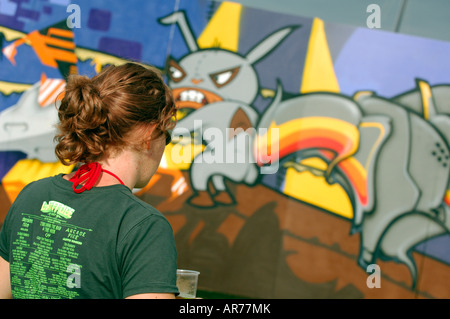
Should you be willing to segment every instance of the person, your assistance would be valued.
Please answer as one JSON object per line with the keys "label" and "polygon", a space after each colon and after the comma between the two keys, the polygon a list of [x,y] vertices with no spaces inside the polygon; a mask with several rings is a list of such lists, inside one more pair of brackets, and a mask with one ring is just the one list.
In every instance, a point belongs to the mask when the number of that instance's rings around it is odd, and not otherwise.
{"label": "person", "polygon": [[177,255],[172,227],[166,218],[152,206],[136,197],[131,190],[144,187],[158,168],[164,149],[170,138],[170,131],[176,123],[176,111],[172,94],[157,69],[131,62],[118,66],[108,66],[97,75],[91,78],[79,75],[69,77],[59,109],[55,153],[59,160],[66,165],[84,164],[69,175],[60,174],[30,183],[21,192],[12,205],[5,219],[0,235],[0,298],[72,298],[95,299],[144,298],[175,298],[178,294],[176,283]]}

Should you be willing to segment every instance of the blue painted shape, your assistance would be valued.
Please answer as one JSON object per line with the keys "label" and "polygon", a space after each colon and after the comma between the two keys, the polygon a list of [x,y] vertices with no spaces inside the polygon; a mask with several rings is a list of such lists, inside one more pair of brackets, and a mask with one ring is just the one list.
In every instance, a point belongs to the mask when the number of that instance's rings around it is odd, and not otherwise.
{"label": "blue painted shape", "polygon": [[447,61],[450,51],[450,43],[436,40],[404,35],[383,31],[358,28],[350,37],[335,60],[334,67],[340,88],[342,93],[351,96],[357,91],[364,90],[371,90],[384,97],[389,98],[416,87],[415,78],[425,79],[431,85],[449,83],[450,63],[437,63],[437,61]]}
{"label": "blue painted shape", "polygon": [[94,8],[90,10],[89,14],[88,23],[87,23],[89,28],[93,30],[106,31],[108,31],[110,27],[111,21],[111,12],[108,10],[103,10]]}

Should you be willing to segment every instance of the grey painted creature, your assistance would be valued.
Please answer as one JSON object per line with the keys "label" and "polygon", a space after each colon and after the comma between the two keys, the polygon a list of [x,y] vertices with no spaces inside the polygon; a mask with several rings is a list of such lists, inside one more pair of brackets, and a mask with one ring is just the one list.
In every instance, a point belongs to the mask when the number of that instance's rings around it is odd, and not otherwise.
{"label": "grey painted creature", "polygon": [[[363,270],[379,258],[391,259],[404,263],[411,273],[413,288],[416,284],[417,270],[411,252],[417,244],[435,236],[448,233],[450,228],[449,157],[450,125],[449,91],[448,87],[431,88],[423,81],[418,82],[419,90],[388,100],[372,94],[359,94],[352,98],[328,92],[304,94],[283,101],[281,84],[277,89],[277,94],[269,107],[259,116],[250,105],[257,93],[257,78],[252,64],[270,52],[288,35],[292,28],[279,30],[261,42],[244,57],[231,52],[217,49],[199,50],[181,11],[163,19],[164,23],[180,23],[191,52],[177,62],[169,62],[170,85],[181,100],[196,99],[184,105],[196,110],[180,120],[176,128],[195,131],[195,120],[202,121],[196,131],[202,131],[202,139],[208,145],[205,152],[195,159],[191,167],[191,182],[198,196],[190,199],[193,204],[211,206],[218,202],[227,203],[233,202],[220,196],[212,198],[207,189],[207,184],[210,180],[220,195],[225,189],[224,178],[247,183],[255,182],[262,163],[282,163],[299,171],[308,171],[324,178],[329,184],[338,183],[345,190],[352,204],[354,213],[352,232],[361,232],[361,245],[358,261]],[[212,163],[203,159],[216,157],[216,148],[221,145],[227,152],[231,148],[235,153],[252,151],[248,163]],[[276,127],[279,131],[278,153],[259,152],[271,143],[259,132]],[[304,158],[322,158],[329,165],[325,171],[301,163]],[[215,128],[221,133],[221,143],[215,143],[203,133]],[[245,135],[253,142],[253,148],[231,140]],[[241,134],[226,135],[226,129],[243,128]]]}
{"label": "grey painted creature", "polygon": [[[187,131],[198,133],[202,131],[202,139],[207,145],[205,150],[195,158],[191,166],[191,183],[197,194],[189,200],[192,204],[203,207],[210,207],[216,203],[231,204],[234,200],[225,185],[224,178],[239,182],[254,183],[259,173],[256,166],[236,160],[231,162],[218,159],[216,154],[222,147],[225,155],[238,158],[243,157],[253,160],[250,142],[253,138],[258,117],[258,113],[251,105],[259,93],[258,76],[253,65],[267,55],[283,41],[297,26],[283,28],[273,33],[252,48],[245,56],[219,48],[199,49],[196,41],[185,18],[184,12],[180,11],[159,20],[163,23],[168,24],[177,23],[180,27],[190,52],[178,61],[169,58],[167,63],[169,79],[169,85],[172,89],[179,108],[183,111],[189,109],[186,116],[178,121],[176,129],[173,133],[183,135]],[[215,137],[221,139],[220,147],[217,147],[218,142],[212,143],[215,139],[208,135],[215,130]],[[208,184],[210,180],[213,187],[212,194],[208,190]],[[195,121],[200,124],[195,127]],[[234,130],[231,136],[229,130]]]}
{"label": "grey painted creature", "polygon": [[[315,119],[319,134],[307,146],[299,145],[293,153],[287,155],[294,163],[287,163],[300,171],[311,168],[302,166],[300,162],[303,158],[320,157],[328,163],[328,169],[322,173],[329,183],[339,183],[346,191],[352,203],[354,212],[353,232],[361,232],[361,245],[358,263],[365,269],[369,264],[376,263],[378,258],[389,259],[404,263],[410,271],[412,278],[412,287],[416,285],[417,271],[411,250],[418,244],[430,238],[450,232],[450,205],[449,186],[450,162],[449,156],[450,126],[450,107],[446,104],[440,105],[440,112],[435,105],[432,96],[427,100],[414,100],[413,93],[396,99],[408,104],[401,104],[377,96],[372,93],[355,95],[353,100],[337,94],[323,93],[313,93],[273,103],[263,116],[257,127],[277,125],[282,132],[284,124],[300,119],[304,122],[308,119]],[[359,133],[358,147],[352,152],[340,155],[333,146],[328,146],[323,140],[329,137],[318,123],[330,121],[330,119],[339,119],[356,128]],[[348,164],[353,161],[362,164],[366,173],[367,199],[363,198],[357,184],[353,183]],[[432,90],[425,81],[418,81],[419,90],[414,95],[427,96]],[[439,98],[450,93],[450,87],[440,89],[436,100],[445,101]],[[299,141],[307,129],[299,127],[297,134]]]}
{"label": "grey painted creature", "polygon": [[[356,100],[365,114],[383,114],[389,117],[392,129],[390,136],[379,153],[374,183],[375,184],[376,206],[365,214],[358,226],[361,232],[362,244],[359,261],[362,266],[375,262],[377,257],[386,257],[398,260],[406,264],[412,275],[412,287],[416,284],[417,269],[411,254],[413,247],[427,239],[450,232],[450,209],[449,186],[450,162],[449,156],[450,130],[450,107],[439,112],[432,99],[416,104],[423,105],[422,112],[416,112],[411,109],[411,105],[401,105],[373,95],[363,95]],[[426,106],[425,119],[422,115]],[[449,93],[448,87],[442,92]]]}

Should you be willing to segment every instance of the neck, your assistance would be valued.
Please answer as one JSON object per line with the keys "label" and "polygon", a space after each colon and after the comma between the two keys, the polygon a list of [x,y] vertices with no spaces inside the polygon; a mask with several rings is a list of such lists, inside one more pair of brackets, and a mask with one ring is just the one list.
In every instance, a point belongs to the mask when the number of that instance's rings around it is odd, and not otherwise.
{"label": "neck", "polygon": [[[132,191],[137,182],[138,175],[138,171],[136,161],[132,155],[126,152],[122,152],[121,154],[115,157],[100,161],[98,162],[101,166],[102,170],[106,170],[112,173],[118,177],[123,183],[127,187]],[[111,185],[120,184],[120,181],[115,177],[107,173],[102,171],[97,181],[94,185],[94,187],[110,186]],[[73,172],[63,177],[67,180],[70,180],[77,172]]]}
{"label": "neck", "polygon": [[[137,181],[137,167],[136,162],[134,158],[131,153],[125,151],[112,158],[109,158],[103,161],[99,161],[99,162],[103,169],[109,171],[114,174],[131,190],[133,189]],[[115,184],[120,183],[115,177],[102,171],[97,186],[106,186]]]}

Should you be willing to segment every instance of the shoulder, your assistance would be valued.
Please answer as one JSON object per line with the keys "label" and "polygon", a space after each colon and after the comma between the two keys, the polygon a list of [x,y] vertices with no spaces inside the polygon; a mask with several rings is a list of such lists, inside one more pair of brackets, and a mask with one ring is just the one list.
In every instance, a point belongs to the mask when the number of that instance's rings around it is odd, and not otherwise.
{"label": "shoulder", "polygon": [[60,174],[52,176],[43,178],[31,182],[26,185],[23,189],[23,191],[28,191],[31,189],[43,189],[47,188],[56,183],[58,183],[58,180],[62,180],[62,176],[65,174]]}
{"label": "shoulder", "polygon": [[145,218],[146,217],[152,216],[157,217],[161,217],[165,219],[164,215],[160,212],[154,207],[150,204],[142,200],[133,194],[132,192],[124,190],[121,190],[119,196],[123,199],[121,200],[126,200],[132,209],[138,214]]}
{"label": "shoulder", "polygon": [[13,204],[14,207],[14,203],[19,203],[22,201],[29,201],[29,196],[31,196],[34,194],[40,193],[44,191],[48,191],[52,186],[53,185],[55,180],[62,177],[61,176],[62,174],[58,175],[54,176],[48,177],[33,181],[25,185],[19,193]]}
{"label": "shoulder", "polygon": [[129,232],[133,230],[145,228],[149,229],[150,228],[159,228],[169,230],[167,229],[172,229],[170,224],[164,215],[160,212],[154,207],[150,204],[140,199],[130,192],[125,191],[121,191],[121,194],[117,197],[127,202],[127,208],[122,221],[122,230],[125,231],[124,235]]}

